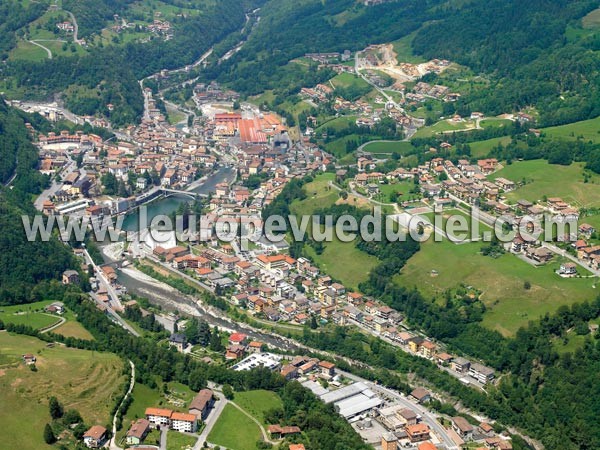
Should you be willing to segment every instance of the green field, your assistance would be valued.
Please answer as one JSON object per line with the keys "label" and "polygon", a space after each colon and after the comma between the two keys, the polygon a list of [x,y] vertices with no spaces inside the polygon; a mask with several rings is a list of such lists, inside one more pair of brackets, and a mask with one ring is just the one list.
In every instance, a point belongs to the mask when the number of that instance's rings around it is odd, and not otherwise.
{"label": "green field", "polygon": [[341,88],[354,87],[364,89],[371,87],[365,80],[360,77],[356,75],[344,72],[337,75],[331,79],[331,83],[332,83],[334,87],[343,87]]}
{"label": "green field", "polygon": [[544,160],[532,160],[516,162],[491,175],[491,179],[503,177],[518,183],[525,179],[526,185],[506,194],[507,198],[512,201],[516,201],[520,199],[525,199],[533,202],[542,200],[544,196],[551,197],[560,197],[565,201],[576,206],[600,207],[600,175],[590,173],[590,181],[584,184],[582,163],[574,163],[569,166],[553,165]]}
{"label": "green field", "polygon": [[234,406],[228,403],[224,409],[208,437],[208,441],[213,444],[224,446],[232,450],[252,450],[256,449],[256,444],[261,438],[261,433],[259,427],[248,417]]}
{"label": "green field", "polygon": [[196,443],[197,439],[191,436],[175,431],[169,430],[167,434],[167,444],[166,446],[167,450],[191,450],[195,443]]}
{"label": "green field", "polygon": [[28,325],[35,329],[45,328],[57,323],[60,321],[60,317],[42,312],[45,307],[53,302],[51,301],[43,301],[30,304],[7,306],[0,306],[0,320],[5,323],[10,323],[18,325]]}
{"label": "green field", "polygon": [[35,45],[25,41],[19,41],[14,49],[10,51],[9,59],[13,60],[40,61],[48,59],[48,55],[45,50]]}
{"label": "green field", "polygon": [[396,41],[392,42],[394,51],[397,56],[397,61],[400,63],[411,63],[416,64],[426,62],[426,60],[421,57],[414,55],[412,47],[412,41],[417,32],[414,32]]}
{"label": "green field", "polygon": [[359,284],[367,279],[369,272],[380,262],[377,258],[367,254],[358,249],[353,242],[346,243],[338,241],[334,234],[334,240],[324,244],[324,251],[318,256],[311,246],[305,246],[305,251],[323,272],[338,280],[347,287],[350,287],[356,290]]}
{"label": "green field", "polygon": [[468,144],[471,149],[471,156],[477,158],[483,158],[487,156],[492,149],[500,144],[504,146],[508,145],[512,139],[508,136],[503,137],[495,138],[476,142],[473,142]]}
{"label": "green field", "polygon": [[406,201],[410,199],[422,197],[420,193],[414,193],[410,192],[415,188],[414,182],[410,181],[401,181],[401,182],[386,184],[379,184],[380,194],[374,195],[374,199],[383,203],[391,202],[390,195],[395,192],[399,193],[398,202]]}
{"label": "green field", "polygon": [[[399,284],[410,288],[416,287],[428,298],[443,298],[444,290],[457,288],[461,282],[482,291],[481,300],[489,307],[484,316],[483,325],[507,335],[513,335],[519,327],[527,325],[529,320],[535,320],[545,313],[553,313],[561,306],[595,298],[597,293],[593,286],[595,279],[575,278],[565,280],[554,273],[561,262],[557,259],[544,266],[535,267],[513,255],[506,254],[496,259],[479,254],[482,243],[468,243],[457,245],[445,240],[437,244],[431,240],[422,245],[421,250],[413,256],[395,279]],[[531,289],[527,290],[523,287],[525,279],[531,283]],[[437,270],[438,276],[431,277],[431,270]]]}
{"label": "green field", "polygon": [[540,129],[542,132],[549,137],[566,139],[574,139],[581,138],[587,141],[600,142],[600,117],[592,119],[559,126]]}
{"label": "green field", "polygon": [[[318,256],[313,248],[308,245],[304,246],[307,253],[322,270],[348,286],[356,289],[359,283],[367,279],[368,273],[378,262],[377,258],[372,257],[357,249],[353,243],[344,243],[335,239],[331,242],[324,243],[324,251]],[[330,207],[340,199],[338,190],[329,186],[329,182],[333,180],[335,176],[331,173],[324,173],[316,176],[313,182],[306,184],[304,189],[307,194],[307,198],[301,201],[295,200],[290,207],[292,213],[298,216],[313,214],[318,209]]]}
{"label": "green field", "polygon": [[493,118],[485,118],[480,121],[480,126],[485,129],[488,128],[498,128],[510,125],[512,121],[507,119]]}
{"label": "green field", "polygon": [[52,330],[53,333],[60,334],[67,337],[73,337],[82,339],[93,340],[93,336],[77,321],[75,315],[67,308],[62,316],[49,314],[44,312],[44,308],[53,302],[51,299],[29,304],[8,306],[0,307],[0,320],[6,323],[10,323],[30,326],[36,329],[40,329],[49,327],[60,322],[61,317],[67,320],[64,324]]}
{"label": "green field", "polygon": [[[47,343],[31,337],[0,332],[0,352],[5,363],[7,359],[14,361],[13,365],[0,367],[0,419],[3,424],[0,434],[0,440],[3,448],[25,450],[52,449],[43,442],[42,435],[45,424],[51,421],[48,410],[48,398],[52,395],[56,396],[66,409],[78,409],[87,424],[97,424],[106,425],[109,421],[111,408],[126,378],[122,375],[123,363],[116,355],[68,348],[58,345],[48,348]],[[37,356],[37,372],[33,372],[21,362],[21,356],[25,353],[31,353]]]}
{"label": "green field", "polygon": [[410,142],[402,141],[391,141],[387,142],[383,141],[369,143],[362,148],[366,152],[380,154],[389,154],[393,153],[406,154],[410,152],[415,150],[415,149]]}
{"label": "green field", "polygon": [[316,210],[322,208],[326,208],[334,204],[339,199],[339,192],[328,184],[334,180],[335,175],[331,173],[324,173],[316,176],[313,181],[307,184],[303,188],[307,195],[307,198],[301,201],[296,200],[292,202],[290,208],[293,214],[300,215],[310,215]]}
{"label": "green field", "polygon": [[265,422],[264,417],[265,412],[275,408],[282,408],[283,406],[282,402],[278,395],[272,391],[260,390],[253,390],[255,391],[236,392],[234,402],[258,420],[265,426],[271,425]]}
{"label": "green field", "polygon": [[462,131],[470,128],[469,127],[473,128],[473,124],[470,122],[458,122],[458,123],[447,120],[443,120],[431,126],[426,126],[419,129],[413,137],[416,138],[421,138],[430,137],[437,134],[443,133],[447,133],[455,131]]}
{"label": "green field", "polygon": [[322,123],[317,127],[316,132],[321,132],[326,130],[324,129],[332,129],[336,131],[342,130],[348,127],[352,123],[356,123],[357,116],[340,116],[342,117],[332,118],[332,119]]}

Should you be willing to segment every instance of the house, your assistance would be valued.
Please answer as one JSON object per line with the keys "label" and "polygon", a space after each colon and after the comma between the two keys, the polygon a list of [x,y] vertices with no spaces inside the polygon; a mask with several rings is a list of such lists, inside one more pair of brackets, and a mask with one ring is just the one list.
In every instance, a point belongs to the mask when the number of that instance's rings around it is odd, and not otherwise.
{"label": "house", "polygon": [[286,364],[288,365],[283,366],[280,372],[280,373],[286,380],[290,380],[296,378],[298,374],[298,368],[295,366],[291,364]]}
{"label": "house", "polygon": [[248,344],[247,349],[248,353],[261,353],[263,345],[263,343],[258,341],[252,341]]}
{"label": "house", "polygon": [[579,232],[589,238],[596,231],[594,227],[589,224],[586,223],[579,225],[578,230]]}
{"label": "house", "polygon": [[290,444],[289,446],[289,450],[305,450],[305,446],[302,444]]}
{"label": "house", "polygon": [[319,367],[322,375],[328,377],[332,377],[335,373],[335,364],[327,361],[320,361],[318,364]]}
{"label": "house", "polygon": [[24,354],[23,356],[22,354],[23,361],[24,361],[26,365],[30,365],[35,364],[36,360],[36,357],[32,354]]}
{"label": "house", "polygon": [[456,416],[451,419],[452,423],[452,427],[459,435],[462,439],[467,440],[471,439],[473,435],[474,428],[465,418],[460,416]]}
{"label": "house", "polygon": [[420,354],[426,358],[430,359],[433,357],[436,347],[432,342],[426,340],[422,343],[420,347]]}
{"label": "house", "polygon": [[188,412],[195,415],[198,420],[202,420],[206,418],[208,414],[214,403],[213,392],[209,389],[202,389],[195,397],[190,404]]}
{"label": "house", "polygon": [[238,359],[244,356],[245,352],[245,347],[240,345],[231,345],[227,348],[226,352],[225,357],[228,360],[233,360]]}
{"label": "house", "polygon": [[488,423],[484,422],[481,422],[478,427],[481,434],[483,434],[491,438],[494,434],[494,429],[492,425]]}
{"label": "house", "polygon": [[453,360],[453,356],[447,353],[440,353],[435,355],[435,361],[440,365],[446,365],[450,364]]}
{"label": "house", "polygon": [[540,263],[546,263],[552,259],[553,255],[552,251],[544,247],[540,247],[536,248],[531,248],[527,249],[526,254],[529,258],[534,260]]}
{"label": "house", "polygon": [[425,403],[431,400],[431,396],[430,392],[423,388],[419,387],[411,391],[410,395],[413,399],[417,400],[418,403]]}
{"label": "house", "polygon": [[73,270],[67,270],[63,272],[62,277],[62,283],[65,284],[78,284],[79,282],[79,275],[77,271]]}
{"label": "house", "polygon": [[163,425],[170,425],[170,419],[172,414],[172,410],[159,408],[155,408],[149,407],[151,408],[146,408],[145,413],[146,419],[151,423],[158,426]]}
{"label": "house", "polygon": [[173,412],[170,418],[171,422],[171,429],[176,430],[174,431],[193,433],[197,430],[197,417],[193,414],[177,412]]}
{"label": "house", "polygon": [[230,336],[228,341],[230,345],[245,345],[247,341],[248,336],[246,334],[240,333],[232,333]]}
{"label": "house", "polygon": [[412,410],[408,408],[403,408],[397,412],[397,417],[406,425],[412,425],[417,424],[418,420],[418,415]]}
{"label": "house", "polygon": [[99,425],[95,425],[88,429],[83,436],[84,444],[89,448],[99,448],[103,446],[107,438],[107,429]]}
{"label": "house", "polygon": [[268,431],[272,438],[276,439],[283,438],[291,435],[300,434],[302,430],[297,426],[288,426],[272,425],[268,425]]}
{"label": "house", "polygon": [[149,432],[150,430],[150,423],[147,419],[141,418],[135,421],[131,426],[126,435],[126,443],[129,445],[137,445],[141,444]]}
{"label": "house", "polygon": [[572,262],[568,262],[566,263],[562,263],[560,266],[559,270],[559,274],[567,276],[572,276],[577,274],[577,264],[576,264]]}
{"label": "house", "polygon": [[405,428],[405,430],[408,438],[412,443],[425,441],[430,438],[430,431],[429,426],[423,423],[419,423],[421,424],[409,425]]}
{"label": "house", "polygon": [[471,364],[467,359],[460,357],[455,357],[451,364],[451,368],[455,371],[459,373],[466,373],[469,371]]}
{"label": "house", "polygon": [[174,346],[178,351],[183,352],[187,345],[187,341],[186,336],[182,334],[177,333],[172,335],[171,335],[169,339],[169,344],[170,346]]}

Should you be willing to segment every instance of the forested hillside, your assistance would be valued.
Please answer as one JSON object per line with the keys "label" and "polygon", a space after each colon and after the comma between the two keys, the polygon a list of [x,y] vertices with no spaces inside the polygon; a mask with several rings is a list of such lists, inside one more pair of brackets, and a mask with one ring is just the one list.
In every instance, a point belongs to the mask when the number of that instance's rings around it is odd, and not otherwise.
{"label": "forested hillside", "polygon": [[473,110],[481,109],[492,114],[498,114],[539,103],[542,114],[541,123],[546,124],[566,123],[600,115],[600,103],[598,99],[600,59],[597,52],[600,48],[597,34],[568,39],[568,27],[576,25],[577,20],[599,6],[598,0],[533,0],[525,2],[514,0],[504,1],[472,2],[463,9],[455,10],[446,9],[441,20],[427,24],[420,29],[413,42],[414,51],[429,58],[446,58],[463,64],[477,71],[496,75],[493,85],[475,98],[469,99]]}
{"label": "forested hillside", "polygon": [[[10,62],[3,71],[5,75],[11,78],[15,88],[24,88],[29,98],[45,98],[54,93],[63,92],[67,107],[77,114],[86,115],[100,112],[108,116],[114,125],[119,126],[134,122],[140,118],[143,111],[143,103],[138,80],[161,70],[181,67],[194,61],[215,43],[243,26],[245,19],[245,2],[234,0],[223,0],[201,15],[193,16],[174,24],[175,30],[173,40],[157,40],[147,44],[134,42],[121,46],[91,48],[87,55],[79,57],[60,57],[41,62],[21,60]],[[110,102],[116,107],[110,115],[107,106]],[[116,2],[120,5],[126,2]]]}
{"label": "forested hillside", "polygon": [[12,188],[0,188],[0,254],[0,304],[26,303],[36,297],[35,287],[44,280],[59,278],[64,270],[75,267],[71,252],[55,238],[47,242],[28,242],[21,219],[22,214],[35,214],[30,198],[31,194],[39,192],[48,179],[35,170],[38,161],[37,150],[31,143],[20,112],[7,107],[0,98],[0,149],[1,179],[3,183],[10,179],[16,170],[16,177],[11,184]]}
{"label": "forested hillside", "polygon": [[298,71],[286,64],[290,59],[301,56],[306,52],[358,50],[368,45],[393,41],[416,31],[412,46],[414,52],[427,58],[446,58],[488,75],[492,82],[489,88],[463,98],[458,108],[468,104],[466,110],[479,110],[495,115],[537,104],[541,112],[541,123],[545,125],[564,123],[600,115],[599,94],[599,36],[594,30],[583,33],[572,32],[582,17],[599,6],[598,0],[554,1],[549,0],[472,2],[445,2],[433,0],[421,2],[392,2],[372,7],[365,7],[351,0],[293,2],[285,0],[267,3],[261,12],[263,19],[245,47],[231,60],[213,69],[208,75],[229,82],[236,89],[250,95],[269,89],[298,91]]}

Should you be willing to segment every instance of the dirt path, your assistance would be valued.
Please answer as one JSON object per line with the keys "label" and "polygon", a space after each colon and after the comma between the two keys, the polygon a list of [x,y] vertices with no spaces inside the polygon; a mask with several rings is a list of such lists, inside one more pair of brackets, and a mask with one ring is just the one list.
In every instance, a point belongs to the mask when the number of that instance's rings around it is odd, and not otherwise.
{"label": "dirt path", "polygon": [[48,55],[48,59],[53,59],[53,56],[51,50],[35,41],[31,40],[27,41],[32,44],[41,48],[46,51]]}

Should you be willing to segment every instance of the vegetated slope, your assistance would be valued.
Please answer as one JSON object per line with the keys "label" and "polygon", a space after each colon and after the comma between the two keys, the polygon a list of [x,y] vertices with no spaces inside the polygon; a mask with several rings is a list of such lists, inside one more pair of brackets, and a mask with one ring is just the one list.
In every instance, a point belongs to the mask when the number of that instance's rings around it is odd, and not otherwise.
{"label": "vegetated slope", "polygon": [[8,51],[16,45],[17,40],[16,31],[34,20],[43,14],[48,6],[42,2],[23,2],[15,0],[3,0],[0,4],[0,60],[5,59],[8,55]]}
{"label": "vegetated slope", "polygon": [[446,58],[468,66],[478,72],[488,73],[492,80],[490,88],[467,96],[457,105],[462,111],[477,110],[495,114],[509,112],[533,105],[539,106],[543,124],[567,123],[600,114],[598,101],[600,36],[593,30],[577,33],[569,32],[574,27],[579,29],[579,19],[598,6],[598,0],[554,1],[549,0],[472,2],[453,3],[437,1],[417,2],[392,2],[372,7],[366,7],[349,0],[295,2],[291,0],[268,1],[261,12],[263,19],[239,54],[219,67],[215,67],[209,75],[231,83],[234,88],[246,94],[256,94],[262,90],[275,88],[297,90],[302,80],[295,81],[300,70],[285,65],[290,60],[307,52],[357,50],[371,44],[390,42],[416,31],[413,46],[415,52],[427,58]]}
{"label": "vegetated slope", "polygon": [[427,24],[417,33],[413,43],[414,51],[426,57],[447,58],[468,66],[477,71],[496,74],[495,82],[488,91],[481,92],[473,104],[473,109],[481,109],[493,113],[501,113],[538,103],[542,113],[541,122],[548,124],[564,123],[600,115],[600,106],[598,99],[600,59],[597,52],[600,48],[599,36],[595,33],[585,33],[572,39],[567,38],[567,26],[578,26],[577,21],[599,5],[597,0],[558,1],[536,0],[521,2],[516,0],[487,2],[471,2],[462,9],[448,9],[440,20]]}
{"label": "vegetated slope", "polygon": [[324,2],[317,0],[299,2],[292,0],[268,1],[261,11],[261,21],[240,52],[232,59],[209,71],[207,77],[217,77],[232,84],[233,88],[243,93],[253,95],[272,88],[287,88],[298,89],[298,83],[306,82],[308,86],[311,80],[302,80],[306,75],[306,71],[299,71],[297,67],[285,67],[289,60],[303,55],[307,52],[357,50],[373,43],[392,41],[413,32],[432,16],[429,7],[440,4],[440,0],[397,2],[367,8],[352,0],[336,0]]}
{"label": "vegetated slope", "polygon": [[30,194],[38,192],[47,180],[35,170],[37,163],[37,148],[30,142],[28,132],[24,125],[24,121],[19,112],[9,107],[0,98],[0,181],[5,182],[11,178],[13,173],[17,174],[12,184],[12,189],[0,188],[0,266],[0,304],[22,303],[29,300],[33,289],[38,283],[48,279],[58,279],[65,269],[74,267],[71,254],[66,247],[55,239],[45,242],[28,242],[20,215],[27,214],[31,215],[35,212],[30,202]]}
{"label": "vegetated slope", "polygon": [[[21,61],[12,61],[7,64],[4,74],[13,79],[16,87],[25,89],[29,97],[42,98],[65,91],[66,106],[74,112],[82,115],[102,113],[109,117],[112,124],[118,126],[133,122],[140,118],[143,111],[143,101],[137,80],[162,70],[181,67],[194,61],[214,44],[242,27],[245,21],[245,7],[261,2],[240,2],[236,0],[222,0],[200,15],[187,18],[174,24],[174,37],[167,41],[156,39],[148,43],[129,43],[122,46],[110,46],[90,49],[88,55],[80,57],[60,57],[41,62]],[[110,102],[116,108],[109,114],[107,106]],[[99,17],[97,22],[104,23]],[[126,2],[117,2],[120,6]]]}

